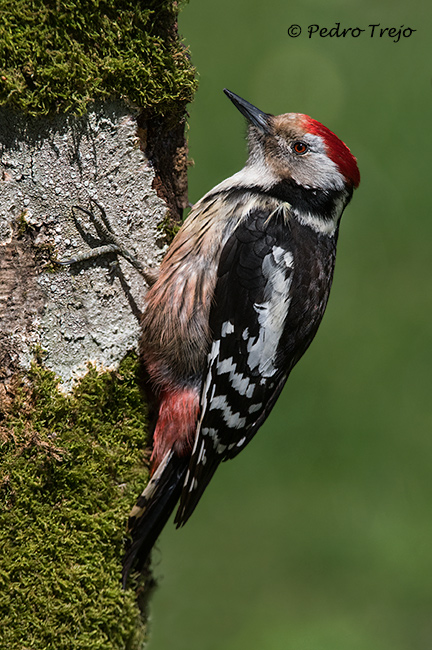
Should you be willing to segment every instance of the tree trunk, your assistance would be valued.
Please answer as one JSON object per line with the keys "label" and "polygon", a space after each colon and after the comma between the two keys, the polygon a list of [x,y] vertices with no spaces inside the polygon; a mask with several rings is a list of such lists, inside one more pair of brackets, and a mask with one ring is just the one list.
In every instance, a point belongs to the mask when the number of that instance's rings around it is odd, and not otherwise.
{"label": "tree trunk", "polygon": [[[113,240],[151,271],[155,269],[187,202],[187,149],[184,137],[185,103],[191,99],[195,85],[193,71],[177,37],[175,2],[118,3],[117,9],[104,2],[49,3],[18,2],[12,11],[4,0],[0,0],[0,12],[5,23],[0,29],[0,265],[0,571],[0,648],[37,650],[142,648],[146,635],[145,607],[152,576],[136,576],[134,587],[122,592],[120,578],[127,515],[147,477],[146,408],[138,387],[138,363],[136,355],[146,284],[141,272],[112,249]],[[109,245],[111,252],[90,258],[92,249]],[[23,53],[30,39],[32,57]],[[57,262],[79,258],[68,266]]]}

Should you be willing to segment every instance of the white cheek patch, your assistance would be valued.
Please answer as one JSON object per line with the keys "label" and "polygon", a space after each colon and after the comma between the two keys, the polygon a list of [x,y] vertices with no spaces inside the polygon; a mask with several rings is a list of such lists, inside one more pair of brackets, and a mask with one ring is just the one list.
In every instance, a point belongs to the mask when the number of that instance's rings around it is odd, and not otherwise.
{"label": "white cheek patch", "polygon": [[283,162],[278,162],[278,169],[280,177],[286,176],[286,171],[289,170],[289,174],[296,183],[307,188],[315,188],[323,190],[340,190],[344,189],[346,183],[345,178],[337,165],[328,155],[325,143],[321,136],[309,133],[305,133],[298,138],[303,141],[310,147],[310,151],[302,155],[297,155],[292,151],[290,146],[284,138],[280,137],[278,139],[279,150],[283,152]]}
{"label": "white cheek patch", "polygon": [[344,189],[345,185],[345,178],[339,171],[335,163],[325,155],[319,155],[312,159],[304,160],[302,165],[293,166],[291,175],[293,179],[298,185],[306,187],[319,189],[324,191],[329,190],[333,190],[340,191]]}

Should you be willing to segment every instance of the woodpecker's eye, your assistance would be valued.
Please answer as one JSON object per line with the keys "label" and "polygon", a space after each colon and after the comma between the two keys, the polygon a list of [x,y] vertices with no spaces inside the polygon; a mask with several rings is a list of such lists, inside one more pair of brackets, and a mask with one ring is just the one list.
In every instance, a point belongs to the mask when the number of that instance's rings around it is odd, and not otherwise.
{"label": "woodpecker's eye", "polygon": [[295,153],[300,155],[305,153],[309,150],[308,145],[301,141],[297,141],[293,143],[292,148]]}

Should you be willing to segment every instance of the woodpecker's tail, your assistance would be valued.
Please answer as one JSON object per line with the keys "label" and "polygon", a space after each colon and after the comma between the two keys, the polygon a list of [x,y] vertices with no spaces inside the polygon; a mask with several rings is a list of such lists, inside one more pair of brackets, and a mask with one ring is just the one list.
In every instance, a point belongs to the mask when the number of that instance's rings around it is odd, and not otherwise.
{"label": "woodpecker's tail", "polygon": [[132,540],[123,561],[122,584],[125,589],[128,574],[134,564],[137,569],[141,569],[158,537],[161,532],[180,497],[189,461],[188,457],[181,459],[171,450],[165,456],[132,510],[129,519],[128,528],[132,535]]}

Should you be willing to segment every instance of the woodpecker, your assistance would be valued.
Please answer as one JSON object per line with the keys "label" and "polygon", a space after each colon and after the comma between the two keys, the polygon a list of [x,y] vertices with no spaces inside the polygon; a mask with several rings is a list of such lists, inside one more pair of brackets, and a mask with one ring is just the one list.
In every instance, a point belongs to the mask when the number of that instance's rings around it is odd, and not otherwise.
{"label": "woodpecker", "polygon": [[152,472],[150,481],[131,512],[128,525],[132,538],[124,560],[123,585],[132,566],[142,567],[167,520],[179,501],[174,523],[180,528],[190,517],[220,462],[234,458],[251,440],[272,409],[290,373],[312,341],[324,314],[332,282],[340,218],[361,180],[355,157],[333,132],[305,114],[289,113],[276,116],[263,112],[226,88],[225,94],[248,121],[249,154],[245,167],[210,190],[192,209],[162,261],[156,281],[148,291],[142,321],[140,352],[147,387],[156,415],[153,433]]}

